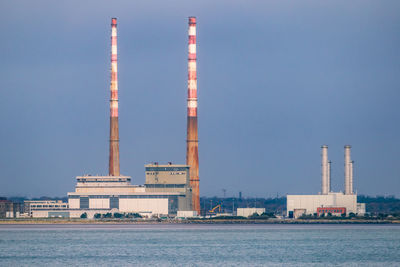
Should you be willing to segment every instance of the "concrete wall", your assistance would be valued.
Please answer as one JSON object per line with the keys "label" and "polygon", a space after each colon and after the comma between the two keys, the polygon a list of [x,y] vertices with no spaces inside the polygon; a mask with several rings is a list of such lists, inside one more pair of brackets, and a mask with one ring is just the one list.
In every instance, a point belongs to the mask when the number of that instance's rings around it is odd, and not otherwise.
{"label": "concrete wall", "polygon": [[93,219],[95,214],[101,214],[112,213],[119,212],[115,209],[109,210],[85,210],[81,209],[83,210],[69,210],[71,219],[72,218],[80,218],[80,216],[84,213],[88,214],[87,215],[87,218],[92,219]]}
{"label": "concrete wall", "polygon": [[76,199],[70,198],[68,200],[70,210],[71,209],[79,209],[80,207],[80,199]]}
{"label": "concrete wall", "polygon": [[196,217],[198,215],[197,212],[198,211],[178,211],[177,213],[177,217],[181,218]]}
{"label": "concrete wall", "polygon": [[50,211],[46,210],[32,210],[31,213],[32,213],[32,217],[35,218],[48,218],[48,212]]}
{"label": "concrete wall", "polygon": [[70,212],[68,211],[49,211],[48,213],[48,217],[55,218],[69,218],[70,216]]}
{"label": "concrete wall", "polygon": [[178,197],[178,210],[183,211],[191,211],[192,209],[192,196],[190,191],[185,197]]}
{"label": "concrete wall", "polygon": [[[136,198],[134,194],[132,198],[118,196],[118,205],[113,207],[118,209],[116,211],[121,213],[128,212],[133,212],[138,213],[143,212],[153,214],[176,214],[177,210],[191,210],[191,203],[190,192],[186,195],[171,195],[168,197],[164,194],[161,198],[159,194],[153,196],[151,195],[144,195],[143,198]],[[89,209],[110,210],[111,207],[110,198],[106,197],[102,198],[93,198],[89,196],[89,206],[81,209],[80,200],[79,198],[69,198],[69,208],[72,210],[78,209],[80,210]]]}
{"label": "concrete wall", "polygon": [[120,198],[119,201],[119,211],[122,212],[132,212],[136,213],[145,212],[152,212],[152,214],[158,214],[167,215],[168,213],[168,199],[166,198],[156,198],[138,199]]}
{"label": "concrete wall", "polygon": [[238,208],[237,211],[237,216],[249,217],[255,213],[258,213],[256,214],[260,215],[265,212],[265,208]]}
{"label": "concrete wall", "polygon": [[150,174],[148,173],[155,173],[153,172],[146,172],[146,184],[186,184],[188,181],[188,174],[185,172],[160,172],[156,175]]}
{"label": "concrete wall", "polygon": [[106,198],[89,198],[89,208],[92,209],[109,209],[110,207],[110,199]]}
{"label": "concrete wall", "polygon": [[41,218],[58,217],[62,217],[67,218],[65,217],[76,218],[80,218],[80,217],[83,213],[87,213],[87,218],[93,218],[95,214],[99,213],[101,214],[105,214],[110,212],[112,213],[119,212],[115,209],[111,210],[94,210],[96,209],[90,210],[85,210],[81,209],[83,210],[66,210],[62,211],[48,210],[33,210],[32,213],[32,217],[35,218]]}

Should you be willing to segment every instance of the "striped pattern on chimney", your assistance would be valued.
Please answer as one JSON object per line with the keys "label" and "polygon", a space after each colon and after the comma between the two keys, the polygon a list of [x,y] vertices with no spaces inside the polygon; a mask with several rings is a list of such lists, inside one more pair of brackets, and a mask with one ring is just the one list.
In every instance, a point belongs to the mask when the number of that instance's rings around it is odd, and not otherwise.
{"label": "striped pattern on chimney", "polygon": [[199,167],[198,144],[197,99],[197,85],[196,62],[196,17],[189,17],[189,28],[188,33],[189,37],[188,52],[188,88],[187,119],[187,141],[186,164],[190,166],[190,184],[192,188],[192,210],[196,210],[199,215],[200,213],[200,204],[199,181]]}
{"label": "striped pattern on chimney", "polygon": [[187,105],[188,111],[188,117],[197,117],[197,80],[196,57],[196,17],[189,17],[189,28],[188,33],[189,37],[188,52],[188,101]]}
{"label": "striped pattern on chimney", "polygon": [[111,38],[111,84],[110,88],[111,92],[110,107],[111,117],[118,117],[118,77],[117,72],[118,74],[117,65],[117,21],[115,17],[114,19],[113,17],[111,27],[112,25]]}
{"label": "striped pattern on chimney", "polygon": [[111,80],[110,89],[111,93],[110,102],[110,139],[109,162],[109,175],[114,176],[120,176],[119,150],[119,133],[118,110],[118,86],[117,63],[117,19],[112,17],[111,28]]}

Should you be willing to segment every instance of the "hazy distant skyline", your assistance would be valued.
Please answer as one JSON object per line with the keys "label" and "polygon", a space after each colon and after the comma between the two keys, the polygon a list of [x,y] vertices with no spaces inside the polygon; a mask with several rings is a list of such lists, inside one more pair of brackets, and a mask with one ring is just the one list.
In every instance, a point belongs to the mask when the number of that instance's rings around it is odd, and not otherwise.
{"label": "hazy distant skyline", "polygon": [[354,188],[359,194],[400,196],[400,128],[399,124],[400,74],[400,1],[217,1],[211,1],[111,1],[4,1],[0,4],[1,62],[0,120],[2,125],[0,132],[2,147],[0,151],[0,196],[63,196],[74,190],[75,176],[86,174],[108,174],[110,59],[110,21],[112,17],[118,18],[118,53],[121,174],[132,176],[133,184],[144,184],[144,164],[156,161],[185,164],[186,134],[187,58],[187,17],[197,16],[197,34],[199,123],[200,196],[222,196],[225,188],[227,196],[238,195],[264,197],[288,194],[317,193],[321,191],[320,145],[329,145],[329,158],[332,162],[332,186],[334,191],[344,190],[344,145],[351,144],[354,162]]}

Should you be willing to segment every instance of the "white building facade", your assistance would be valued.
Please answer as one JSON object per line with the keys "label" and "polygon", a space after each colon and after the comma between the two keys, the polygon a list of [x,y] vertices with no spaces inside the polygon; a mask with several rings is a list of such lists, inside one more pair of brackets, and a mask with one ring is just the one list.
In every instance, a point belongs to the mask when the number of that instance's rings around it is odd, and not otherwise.
{"label": "white building facade", "polygon": [[259,215],[263,214],[265,212],[265,208],[237,208],[237,214],[235,215],[245,217],[249,217],[255,214],[255,213]]}
{"label": "white building facade", "polygon": [[[75,192],[68,193],[69,208],[71,212],[71,217],[78,217],[85,212],[89,218],[96,213],[102,214],[111,212],[128,213],[137,213],[147,217],[156,216],[176,215],[179,209],[191,208],[185,206],[187,197],[185,184],[181,185],[183,190],[174,190],[168,187],[168,176],[162,186],[163,190],[154,190],[154,186],[146,187],[148,183],[144,186],[132,185],[130,176],[78,176]],[[168,166],[166,171],[170,171],[168,168],[173,168],[176,166]],[[146,183],[148,178],[146,174]],[[175,179],[171,179],[175,183]]]}
{"label": "white building facade", "polygon": [[[332,208],[326,210],[330,210],[334,211],[339,208],[345,208],[344,213],[347,215],[353,213],[359,215],[365,215],[365,203],[357,203],[357,194],[348,195],[341,193],[332,193],[332,192],[325,195],[287,195],[287,216],[296,218],[304,214],[309,215],[320,214],[319,208]],[[337,212],[328,212],[331,213],[339,213]]]}
{"label": "white building facade", "polygon": [[63,203],[52,201],[42,201],[29,203],[30,210],[29,212],[32,217],[63,217],[78,218],[85,214],[89,218],[93,218],[95,214],[118,213],[137,213],[145,217],[177,215],[177,211],[191,211],[191,191],[189,175],[189,166],[185,165],[169,165],[149,164],[145,166],[146,172],[146,180],[145,185],[131,185],[131,177],[127,176],[94,176],[88,175],[75,177],[77,181],[75,191],[68,193],[68,203]]}

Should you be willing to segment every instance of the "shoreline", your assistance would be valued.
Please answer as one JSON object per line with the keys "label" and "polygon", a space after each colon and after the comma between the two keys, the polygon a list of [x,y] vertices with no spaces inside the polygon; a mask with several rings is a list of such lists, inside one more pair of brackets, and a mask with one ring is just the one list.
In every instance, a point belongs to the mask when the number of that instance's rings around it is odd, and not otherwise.
{"label": "shoreline", "polygon": [[245,225],[254,224],[254,225],[261,224],[278,224],[282,225],[309,224],[320,224],[339,225],[345,224],[349,225],[358,224],[379,224],[400,225],[400,220],[308,220],[296,219],[274,220],[255,220],[247,219],[249,220],[237,219],[239,220],[231,219],[197,219],[175,220],[130,220],[124,219],[120,220],[116,219],[42,219],[0,219],[0,225],[28,225],[71,224],[79,224],[83,225],[90,224],[123,224],[133,224],[138,225],[153,224],[157,225],[172,224],[178,225],[183,224],[237,224],[241,224]]}

